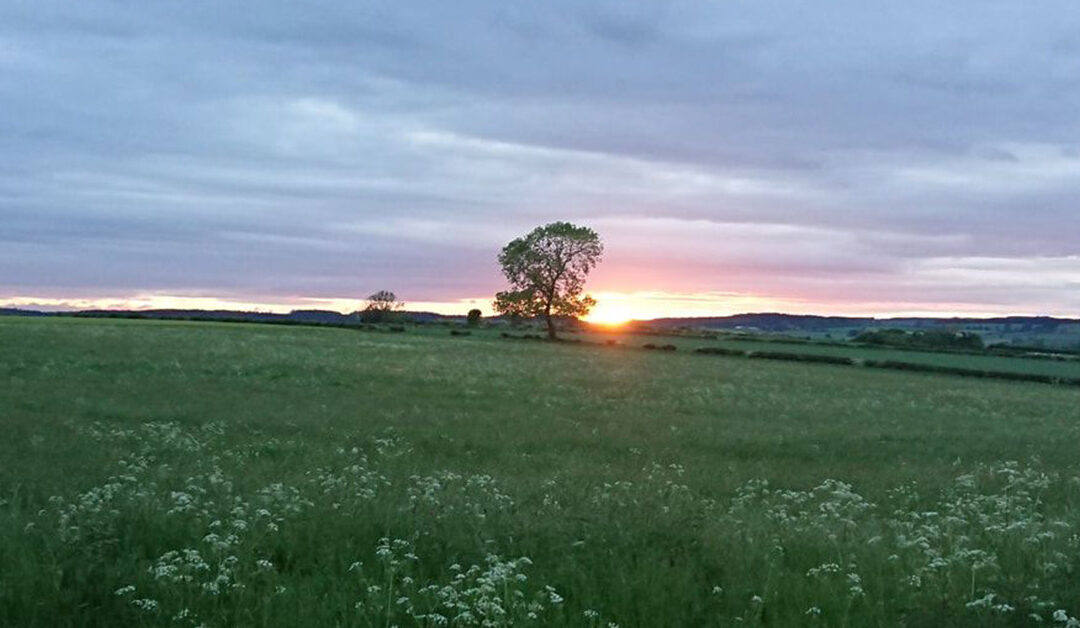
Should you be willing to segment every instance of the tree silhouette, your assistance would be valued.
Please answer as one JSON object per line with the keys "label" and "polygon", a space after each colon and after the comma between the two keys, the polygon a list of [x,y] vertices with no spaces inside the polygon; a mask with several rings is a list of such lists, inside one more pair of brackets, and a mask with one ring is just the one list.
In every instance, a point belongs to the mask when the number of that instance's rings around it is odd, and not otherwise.
{"label": "tree silhouette", "polygon": [[393,292],[385,290],[381,290],[367,297],[367,306],[360,312],[361,319],[365,322],[377,323],[382,322],[386,322],[392,318],[393,313],[403,309],[404,303],[398,300],[396,296]]}

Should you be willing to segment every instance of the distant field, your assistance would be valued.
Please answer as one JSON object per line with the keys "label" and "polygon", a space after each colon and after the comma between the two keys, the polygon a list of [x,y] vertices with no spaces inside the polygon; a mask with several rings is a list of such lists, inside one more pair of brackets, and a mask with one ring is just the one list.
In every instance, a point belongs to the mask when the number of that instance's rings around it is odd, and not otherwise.
{"label": "distant field", "polygon": [[719,340],[715,345],[748,350],[768,350],[850,357],[865,360],[884,360],[940,366],[951,366],[992,371],[1043,374],[1056,377],[1071,378],[1080,377],[1080,360],[1058,360],[1023,358],[957,353],[921,351],[811,343],[794,343],[729,340]]}
{"label": "distant field", "polygon": [[[662,352],[505,340],[490,331],[460,338],[436,328],[395,333],[268,325],[96,320],[2,318],[0,333],[0,626],[504,626],[983,626],[1062,625],[1080,613],[1080,458],[1080,388],[838,366],[694,355],[687,349],[741,341],[675,340],[681,351]],[[1018,368],[1072,368],[1071,363],[884,351],[907,359],[992,360]],[[800,352],[833,348],[796,344]],[[627,345],[667,339],[634,337]]]}
{"label": "distant field", "polygon": [[[722,335],[717,339],[688,336],[659,336],[623,333],[615,330],[607,333],[563,334],[568,339],[580,339],[596,342],[614,340],[627,347],[639,347],[650,343],[656,345],[672,344],[680,351],[693,351],[698,348],[719,347],[754,352],[779,352],[800,355],[820,355],[852,358],[859,361],[888,361],[919,365],[949,367],[1006,373],[1034,374],[1066,379],[1080,378],[1080,359],[1061,360],[972,354],[869,347],[839,342],[786,342],[781,339],[741,339]],[[420,331],[425,334],[440,335],[448,333],[445,328],[432,327]],[[491,337],[498,334],[495,330],[483,329],[472,332],[478,337]]]}

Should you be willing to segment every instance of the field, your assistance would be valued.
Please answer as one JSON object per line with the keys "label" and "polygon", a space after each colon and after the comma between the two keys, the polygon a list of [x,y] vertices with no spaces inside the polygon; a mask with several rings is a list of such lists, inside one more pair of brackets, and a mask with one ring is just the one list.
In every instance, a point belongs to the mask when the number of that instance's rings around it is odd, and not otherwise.
{"label": "field", "polygon": [[1080,359],[1046,359],[1013,357],[985,354],[872,347],[833,341],[803,342],[786,342],[781,338],[770,338],[766,336],[743,338],[733,335],[721,335],[717,340],[690,336],[640,336],[628,334],[610,333],[606,334],[581,334],[582,337],[594,340],[612,338],[628,346],[640,346],[645,343],[672,344],[680,350],[692,351],[701,348],[717,347],[752,352],[778,352],[799,355],[814,355],[852,358],[861,361],[886,361],[899,362],[916,366],[948,367],[1004,373],[1043,375],[1065,379],[1080,379]]}
{"label": "field", "polygon": [[498,339],[493,333],[451,338],[445,331],[391,333],[283,326],[139,321],[3,318],[0,330],[0,626],[503,626],[1080,626],[1080,463],[1080,388],[828,365]]}
{"label": "field", "polygon": [[[1075,385],[1080,382],[1080,356],[1057,354],[1056,359],[1049,357],[1022,357],[992,353],[878,347],[833,340],[802,341],[769,334],[747,335],[720,332],[715,338],[693,333],[657,335],[627,333],[615,330],[592,330],[563,335],[565,339],[594,343],[614,342],[629,348],[640,348],[647,344],[672,346],[681,351],[708,350],[714,348],[753,353],[780,353],[794,359],[804,356],[823,356],[851,359],[858,365],[887,363],[889,368],[908,367],[912,370],[943,368],[954,368],[977,372],[1002,374],[1006,378],[1013,375],[1043,377]],[[503,329],[476,329],[468,331],[472,336],[492,338],[498,336]],[[448,332],[442,325],[416,329],[418,333],[441,336]],[[516,336],[527,335],[539,337],[544,331],[537,328],[509,332]]]}
{"label": "field", "polygon": [[801,343],[765,342],[750,340],[721,340],[714,343],[718,346],[749,350],[779,351],[848,357],[865,360],[897,361],[917,365],[943,366],[1011,373],[1037,374],[1063,378],[1080,378],[1080,360],[1063,360],[1004,357],[1000,356],[869,347],[836,343]]}

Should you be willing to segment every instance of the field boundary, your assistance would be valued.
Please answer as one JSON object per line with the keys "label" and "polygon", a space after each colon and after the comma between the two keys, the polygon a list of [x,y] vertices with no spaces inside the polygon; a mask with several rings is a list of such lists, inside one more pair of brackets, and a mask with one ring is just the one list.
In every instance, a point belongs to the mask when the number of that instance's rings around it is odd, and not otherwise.
{"label": "field boundary", "polygon": [[[694,354],[809,363],[904,371],[1023,382],[1080,387],[1080,377],[1065,377],[1036,373],[1026,373],[915,363],[896,360],[867,359],[846,356],[738,349],[711,346],[692,349]],[[599,342],[586,341],[579,339],[560,339],[555,342],[562,344],[637,350],[673,352],[678,349],[673,345],[658,345],[651,343],[635,346],[611,340]],[[525,334],[517,335],[503,332],[500,337],[507,340],[551,342],[546,338],[538,334]]]}
{"label": "field boundary", "polygon": [[1063,377],[1034,373],[1023,373],[915,363],[892,360],[862,359],[853,357],[734,349],[718,347],[703,347],[694,350],[695,354],[792,361],[895,370],[1006,380],[1073,386],[1080,386],[1080,377]]}

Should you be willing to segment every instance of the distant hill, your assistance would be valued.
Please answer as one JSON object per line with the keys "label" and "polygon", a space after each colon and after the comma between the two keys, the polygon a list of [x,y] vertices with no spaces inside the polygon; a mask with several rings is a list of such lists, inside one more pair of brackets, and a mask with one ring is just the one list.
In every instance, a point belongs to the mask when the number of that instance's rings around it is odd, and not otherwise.
{"label": "distant hill", "polygon": [[639,330],[665,333],[674,331],[729,332],[760,334],[778,334],[800,338],[835,341],[853,338],[866,331],[893,329],[909,331],[943,331],[976,333],[985,344],[1032,348],[1076,351],[1080,349],[1080,320],[1045,316],[1015,316],[980,318],[961,317],[947,318],[925,317],[898,317],[890,318],[793,315],[774,313],[752,313],[724,317],[668,318],[636,322]]}
{"label": "distant hill", "polygon": [[1004,327],[1011,331],[1033,331],[1052,332],[1062,325],[1080,325],[1080,320],[1039,316],[1015,316],[988,318],[960,318],[904,317],[888,318],[797,315],[778,313],[748,313],[723,317],[660,318],[636,323],[660,329],[688,328],[711,329],[754,329],[760,331],[781,332],[825,331],[842,329],[873,327],[918,328],[947,326],[960,328],[985,327],[987,331]]}
{"label": "distant hill", "polygon": [[[94,318],[121,318],[144,319],[266,322],[308,324],[346,325],[361,324],[355,316],[329,310],[297,310],[284,314],[279,313],[223,310],[173,309],[131,310],[102,310],[98,309],[74,311],[50,312],[12,308],[0,308],[0,315],[17,316],[68,316]],[[405,312],[399,313],[407,319],[418,322],[464,319],[464,315],[458,316],[447,316],[431,312]]]}
{"label": "distant hill", "polygon": [[48,313],[32,310],[27,310],[15,308],[0,308],[0,316],[48,316]]}
{"label": "distant hill", "polygon": [[722,317],[661,318],[637,322],[654,328],[671,329],[683,327],[711,329],[728,329],[751,328],[762,331],[780,332],[789,331],[817,331],[841,328],[866,326],[874,323],[875,319],[869,318],[804,315],[794,315],[778,313],[749,313]]}

